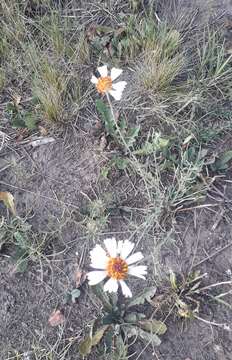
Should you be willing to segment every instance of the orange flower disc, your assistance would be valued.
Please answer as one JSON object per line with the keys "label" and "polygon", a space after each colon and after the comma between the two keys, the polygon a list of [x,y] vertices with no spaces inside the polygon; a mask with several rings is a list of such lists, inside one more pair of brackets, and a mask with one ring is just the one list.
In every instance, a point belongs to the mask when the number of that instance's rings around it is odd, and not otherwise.
{"label": "orange flower disc", "polygon": [[107,91],[108,91],[112,89],[112,80],[110,76],[106,76],[108,77],[102,77],[98,78],[98,83],[96,84],[97,90],[99,93],[103,94]]}
{"label": "orange flower disc", "polygon": [[118,257],[114,258],[110,258],[107,265],[107,273],[109,277],[114,279],[117,280],[124,280],[127,276],[128,270],[128,266],[124,259],[119,258],[121,257]]}

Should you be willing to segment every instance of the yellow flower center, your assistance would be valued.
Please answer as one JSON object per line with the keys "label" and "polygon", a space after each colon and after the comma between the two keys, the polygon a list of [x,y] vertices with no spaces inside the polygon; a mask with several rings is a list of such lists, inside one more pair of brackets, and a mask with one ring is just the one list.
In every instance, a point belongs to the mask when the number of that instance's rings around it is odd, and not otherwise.
{"label": "yellow flower center", "polygon": [[112,89],[112,80],[110,76],[106,76],[108,77],[102,77],[98,78],[98,83],[96,84],[97,90],[99,93],[103,94],[107,91],[108,91]]}
{"label": "yellow flower center", "polygon": [[119,258],[121,257],[117,257],[115,258],[109,258],[109,260],[107,266],[107,273],[109,277],[114,279],[117,280],[123,280],[126,278],[128,271],[128,266],[124,259]]}

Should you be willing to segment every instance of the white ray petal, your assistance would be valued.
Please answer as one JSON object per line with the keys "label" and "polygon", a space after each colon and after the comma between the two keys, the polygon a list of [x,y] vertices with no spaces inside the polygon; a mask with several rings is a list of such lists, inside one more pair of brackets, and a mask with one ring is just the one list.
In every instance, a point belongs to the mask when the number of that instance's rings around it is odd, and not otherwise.
{"label": "white ray petal", "polygon": [[129,267],[128,271],[128,275],[129,273],[130,275],[138,277],[145,280],[145,276],[143,276],[147,274],[147,266],[142,266],[142,265],[140,266],[133,266]]}
{"label": "white ray petal", "polygon": [[125,81],[120,81],[116,83],[113,83],[112,86],[113,90],[117,90],[115,91],[120,92],[122,93],[125,88],[125,87],[127,84],[127,82]]}
{"label": "white ray petal", "polygon": [[87,276],[89,283],[90,286],[95,285],[99,283],[104,280],[107,276],[107,273],[104,271],[92,271],[88,273]]}
{"label": "white ray petal", "polygon": [[117,243],[115,238],[107,238],[109,239],[105,239],[104,242],[106,248],[108,253],[110,256],[111,257],[115,258],[117,255]]}
{"label": "white ray petal", "polygon": [[122,69],[115,68],[113,67],[111,71],[111,78],[113,82],[117,77],[119,77],[123,71]]}
{"label": "white ray petal", "polygon": [[97,84],[98,82],[98,81],[97,77],[93,75],[94,76],[92,76],[90,81],[92,82],[90,83]]}
{"label": "white ray petal", "polygon": [[120,254],[121,258],[125,260],[130,254],[131,253],[133,249],[135,244],[129,241],[130,240],[125,240],[122,245],[121,247],[121,251]]}
{"label": "white ray petal", "polygon": [[113,90],[109,90],[110,95],[116,100],[118,101],[121,100],[122,96],[122,92],[120,91]]}
{"label": "white ray petal", "polygon": [[120,256],[123,245],[123,241],[121,240],[118,241],[117,251],[117,255],[119,255]]}
{"label": "white ray petal", "polygon": [[133,254],[126,259],[127,264],[129,265],[139,261],[143,259],[143,256],[141,252],[137,252]]}
{"label": "white ray petal", "polygon": [[105,269],[107,265],[108,259],[107,255],[105,251],[100,245],[96,245],[90,252],[91,263],[90,266],[97,269]]}
{"label": "white ray petal", "polygon": [[107,292],[107,291],[111,293],[113,292],[117,292],[118,288],[118,284],[117,280],[111,278],[105,283],[104,287],[104,291]]}
{"label": "white ray petal", "polygon": [[121,280],[119,281],[121,286],[122,292],[125,297],[132,297],[132,293],[128,286],[127,285],[123,280]]}
{"label": "white ray petal", "polygon": [[107,65],[104,65],[97,68],[97,69],[101,76],[102,77],[107,77],[108,76],[108,72]]}

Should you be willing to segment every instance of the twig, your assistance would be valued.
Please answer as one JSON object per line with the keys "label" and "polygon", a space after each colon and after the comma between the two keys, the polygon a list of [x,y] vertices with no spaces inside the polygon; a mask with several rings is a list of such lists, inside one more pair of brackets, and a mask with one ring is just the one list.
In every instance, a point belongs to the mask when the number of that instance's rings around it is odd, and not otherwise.
{"label": "twig", "polygon": [[193,265],[193,268],[198,266],[205,262],[206,261],[217,255],[221,252],[225,250],[231,246],[232,246],[232,242],[228,244],[223,247],[212,254],[208,256],[207,257],[196,264]]}
{"label": "twig", "polygon": [[197,316],[196,314],[194,317],[199,320],[209,325],[211,325],[215,326],[220,327],[227,331],[231,331],[231,329],[229,325],[225,323],[223,324],[209,321]]}
{"label": "twig", "polygon": [[27,192],[35,196],[38,196],[44,199],[57,202],[63,205],[72,207],[78,210],[80,210],[81,209],[77,206],[71,203],[67,203],[63,201],[59,200],[55,198],[54,198],[39,194],[33,191],[19,187],[6,183],[2,181],[0,181],[0,184],[2,184],[4,185],[18,190]]}
{"label": "twig", "polygon": [[199,292],[210,289],[211,288],[224,285],[232,285],[232,281],[226,281],[222,282],[216,283],[203,287],[204,288],[199,288],[194,292]]}

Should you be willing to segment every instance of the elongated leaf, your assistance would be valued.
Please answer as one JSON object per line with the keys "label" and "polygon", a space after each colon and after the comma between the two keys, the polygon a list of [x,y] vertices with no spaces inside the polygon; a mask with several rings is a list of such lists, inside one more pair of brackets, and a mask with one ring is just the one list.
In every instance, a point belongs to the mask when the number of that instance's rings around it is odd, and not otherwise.
{"label": "elongated leaf", "polygon": [[99,329],[98,330],[94,335],[92,338],[92,346],[95,346],[100,342],[106,331],[109,327],[109,325],[105,325],[103,326]]}
{"label": "elongated leaf", "polygon": [[16,215],[16,211],[14,202],[14,198],[12,194],[9,192],[0,192],[0,201],[3,201],[6,207],[9,208],[13,215]]}
{"label": "elongated leaf", "polygon": [[97,286],[92,286],[91,288],[94,293],[98,298],[101,302],[104,308],[107,312],[111,312],[112,310],[112,306],[108,297],[106,293],[105,293],[100,285],[95,285]]}
{"label": "elongated leaf", "polygon": [[124,326],[124,331],[127,337],[129,338],[134,336],[139,338],[145,342],[147,346],[147,343],[154,344],[152,345],[158,346],[161,344],[161,340],[160,339],[156,334],[147,332],[135,326],[131,326],[126,328]]}
{"label": "elongated leaf", "polygon": [[219,155],[218,159],[215,162],[215,164],[212,164],[213,171],[214,170],[226,170],[228,167],[228,162],[232,160],[232,150],[229,150]]}
{"label": "elongated leaf", "polygon": [[133,145],[137,138],[139,134],[140,128],[139,126],[134,128],[128,130],[128,131],[126,135],[125,140],[129,148],[130,147]]}
{"label": "elongated leaf", "polygon": [[136,305],[140,305],[144,304],[146,300],[148,301],[152,298],[153,298],[156,292],[157,287],[149,287],[147,288],[146,288],[140,293],[132,299],[129,303],[127,307],[129,307],[128,308]]}
{"label": "elongated leaf", "polygon": [[124,321],[130,323],[136,323],[140,320],[142,320],[146,318],[145,314],[136,312],[132,312],[128,314],[124,317]]}
{"label": "elongated leaf", "polygon": [[117,335],[116,337],[115,335],[115,347],[114,358],[115,360],[118,359],[126,360],[128,359],[127,354],[128,348],[125,344],[121,335]]}
{"label": "elongated leaf", "polygon": [[90,354],[92,346],[92,340],[90,336],[88,336],[80,343],[79,347],[79,351],[82,356],[86,356],[86,355]]}
{"label": "elongated leaf", "polygon": [[146,143],[139,149],[135,151],[134,150],[134,154],[142,156],[151,154],[155,152],[164,150],[169,144],[169,139],[161,138],[159,134],[155,134],[153,139],[151,140],[153,141],[146,141]]}
{"label": "elongated leaf", "polygon": [[101,340],[104,335],[105,331],[107,330],[109,326],[107,324],[99,329],[98,330],[92,337],[90,335],[85,338],[80,344],[79,347],[79,351],[82,356],[86,356],[86,355],[90,354],[91,350],[92,347],[97,345]]}
{"label": "elongated leaf", "polygon": [[109,135],[113,135],[115,132],[115,125],[110,110],[107,106],[102,100],[98,99],[96,101],[96,106],[97,110],[101,117],[104,123],[106,131]]}
{"label": "elongated leaf", "polygon": [[124,317],[125,322],[130,323],[136,323],[138,319],[137,318],[137,314],[133,312],[134,313],[130,313],[125,316],[125,319]]}
{"label": "elongated leaf", "polygon": [[33,130],[37,128],[37,120],[34,114],[30,113],[29,113],[25,115],[24,119],[25,125],[29,130]]}
{"label": "elongated leaf", "polygon": [[161,344],[161,340],[160,339],[156,334],[147,332],[141,329],[139,329],[138,334],[139,338],[144,341],[145,341],[146,345],[148,342],[155,346],[159,346]]}
{"label": "elongated leaf", "polygon": [[144,330],[151,333],[159,335],[163,335],[167,330],[167,326],[161,321],[154,319],[150,320],[144,320],[139,322],[140,327]]}
{"label": "elongated leaf", "polygon": [[28,261],[29,261],[27,249],[23,248],[17,245],[15,253],[12,257],[13,263],[14,261],[15,265],[13,272],[15,273],[19,272],[22,273],[26,271],[28,266]]}
{"label": "elongated leaf", "polygon": [[76,301],[77,298],[78,300],[79,296],[80,298],[81,292],[80,290],[76,288],[77,289],[73,289],[71,292],[71,298],[73,303],[77,302]]}
{"label": "elongated leaf", "polygon": [[15,240],[16,240],[16,244],[21,248],[24,249],[28,249],[29,245],[28,240],[26,236],[27,235],[19,231],[15,231],[13,235]]}

